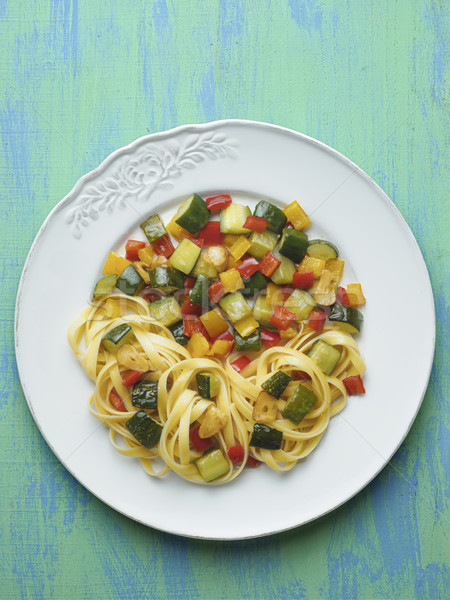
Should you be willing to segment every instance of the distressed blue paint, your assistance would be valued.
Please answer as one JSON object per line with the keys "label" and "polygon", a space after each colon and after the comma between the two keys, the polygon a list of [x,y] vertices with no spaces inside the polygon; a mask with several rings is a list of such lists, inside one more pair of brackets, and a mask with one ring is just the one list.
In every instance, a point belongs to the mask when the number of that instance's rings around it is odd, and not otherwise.
{"label": "distressed blue paint", "polygon": [[152,13],[155,29],[160,32],[163,32],[165,28],[169,26],[169,13],[167,5],[166,0],[157,0],[153,5],[153,9]]}
{"label": "distressed blue paint", "polygon": [[289,3],[292,17],[300,29],[306,29],[310,35],[313,30],[320,31],[322,24],[323,15],[320,4],[317,0],[289,0]]}
{"label": "distressed blue paint", "polygon": [[199,102],[202,106],[206,121],[211,121],[216,119],[215,100],[215,83],[214,79],[215,75],[213,66],[211,65],[207,73],[202,76],[201,83],[201,89],[198,95]]}

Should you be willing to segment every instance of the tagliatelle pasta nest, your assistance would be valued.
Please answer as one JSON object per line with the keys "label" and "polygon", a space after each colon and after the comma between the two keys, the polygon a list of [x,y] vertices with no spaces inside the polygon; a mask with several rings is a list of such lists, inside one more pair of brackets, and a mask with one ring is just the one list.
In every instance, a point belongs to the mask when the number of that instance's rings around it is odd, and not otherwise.
{"label": "tagliatelle pasta nest", "polygon": [[[117,294],[109,296],[87,309],[72,325],[69,332],[69,342],[79,362],[87,374],[96,384],[90,400],[90,412],[109,428],[111,442],[119,453],[140,459],[143,468],[152,476],[163,476],[171,470],[181,477],[196,483],[206,483],[195,463],[203,453],[194,450],[190,442],[191,425],[202,419],[209,407],[214,404],[227,416],[226,425],[216,436],[216,443],[225,457],[229,448],[239,445],[244,449],[243,461],[235,466],[230,460],[228,472],[208,484],[222,484],[232,480],[241,474],[250,455],[275,470],[288,470],[314,450],[327,429],[330,419],[346,406],[347,392],[342,380],[348,376],[364,374],[365,367],[352,336],[327,326],[320,335],[305,325],[286,345],[266,349],[239,374],[231,365],[229,357],[223,362],[216,358],[192,358],[187,349],[176,342],[169,330],[152,317],[149,305],[144,299]],[[103,348],[102,339],[107,332],[124,323],[131,327],[134,338],[132,344],[139,354],[147,359],[150,366],[149,379],[158,382],[158,406],[153,417],[162,427],[159,443],[149,450],[141,445],[126,427],[126,423],[136,412],[136,408],[132,405],[129,388],[123,384],[117,358]],[[298,425],[280,415],[286,400],[281,397],[277,402],[280,414],[271,426],[282,433],[281,449],[273,450],[249,447],[254,423],[252,416],[254,405],[261,391],[261,386],[271,375],[280,370],[288,374],[298,371],[308,374],[308,381],[302,381],[302,385],[313,391],[319,401]],[[332,376],[327,376],[306,353],[319,338],[340,350],[341,356]],[[219,391],[214,401],[199,397],[195,375],[200,372],[213,373],[219,381]],[[113,388],[122,398],[125,410],[116,410],[108,398]],[[290,395],[299,384],[293,379],[286,388],[286,396]]]}

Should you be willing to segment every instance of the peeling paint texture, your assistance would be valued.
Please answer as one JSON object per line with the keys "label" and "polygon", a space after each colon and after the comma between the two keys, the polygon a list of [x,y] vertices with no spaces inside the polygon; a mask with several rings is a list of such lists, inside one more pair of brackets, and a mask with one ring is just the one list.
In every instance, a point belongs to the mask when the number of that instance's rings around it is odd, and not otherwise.
{"label": "peeling paint texture", "polygon": [[[262,599],[445,599],[449,592],[449,344],[450,336],[449,269],[450,247],[448,101],[449,3],[437,0],[101,0],[0,0],[0,168],[2,299],[0,306],[0,536],[0,599],[43,598],[50,600],[87,598]],[[15,364],[13,337],[14,304],[20,274],[30,245],[47,214],[84,174],[100,163],[109,153],[143,135],[186,124],[223,118],[243,118],[272,122],[310,135],[341,151],[374,178],[398,206],[419,242],[430,272],[437,311],[437,345],[435,362],[424,403],[409,435],[388,466],[371,484],[343,507],[307,526],[265,539],[231,543],[203,542],[180,538],[141,526],[102,504],[74,480],[54,456],[37,429],[24,399]],[[386,310],[401,310],[402,299],[390,298],[386,289]],[[58,365],[41,365],[50,374]]]}

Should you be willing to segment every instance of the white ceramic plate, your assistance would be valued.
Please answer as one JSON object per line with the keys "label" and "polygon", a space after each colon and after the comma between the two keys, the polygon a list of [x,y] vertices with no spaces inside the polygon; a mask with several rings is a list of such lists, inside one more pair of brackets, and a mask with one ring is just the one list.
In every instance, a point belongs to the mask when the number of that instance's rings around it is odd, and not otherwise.
{"label": "white ceramic plate", "polygon": [[[82,178],[46,219],[30,251],[20,283],[16,309],[16,355],[25,396],[38,427],[60,461],[91,492],[118,511],[142,523],[172,533],[200,538],[235,539],[266,535],[298,526],[329,512],[355,495],[385,466],[407,434],[418,411],[426,389],[434,352],[434,305],[426,267],[414,237],[392,202],[363,171],[337,152],[311,138],[283,128],[254,122],[232,120],[177,128],[167,132],[146,136],[113,153],[96,169]],[[159,211],[165,220],[172,215],[180,200],[195,191],[203,195],[224,191],[244,196],[250,205],[260,198],[271,198],[282,207],[296,198],[309,214],[317,231],[337,244],[347,262],[345,276],[361,282],[367,299],[364,328],[359,343],[369,369],[365,377],[366,395],[351,398],[344,412],[334,419],[316,451],[287,474],[271,472],[268,468],[250,469],[229,485],[213,487],[193,485],[172,474],[158,481],[145,474],[138,461],[117,454],[109,442],[107,430],[89,414],[87,401],[93,387],[72,355],[66,339],[69,323],[85,307],[109,249],[120,247],[146,216]]]}

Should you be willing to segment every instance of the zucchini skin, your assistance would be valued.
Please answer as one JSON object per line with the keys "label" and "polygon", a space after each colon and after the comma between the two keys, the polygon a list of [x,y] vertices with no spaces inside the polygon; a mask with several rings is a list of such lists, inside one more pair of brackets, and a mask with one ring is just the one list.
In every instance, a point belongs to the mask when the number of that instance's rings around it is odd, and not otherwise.
{"label": "zucchini skin", "polygon": [[244,282],[246,295],[251,296],[267,287],[267,280],[264,275],[258,271],[252,275],[248,278],[243,280]]}
{"label": "zucchini skin", "polygon": [[113,293],[117,280],[117,275],[113,274],[109,274],[99,280],[98,280],[95,286],[93,294],[93,300],[98,300],[103,298]]}
{"label": "zucchini skin", "polygon": [[175,220],[175,222],[192,234],[196,233],[205,226],[209,218],[210,212],[205,201],[197,194],[195,193],[187,199],[181,206],[178,211]]}
{"label": "zucchini skin", "polygon": [[168,233],[158,213],[149,217],[142,223],[139,225],[145,234],[150,244],[155,242],[162,237]]}
{"label": "zucchini skin", "polygon": [[138,408],[146,409],[150,410],[157,409],[158,389],[158,381],[140,380],[133,385],[131,397],[131,401],[132,405]]}
{"label": "zucchini skin", "polygon": [[122,273],[118,279],[117,278],[116,286],[121,292],[127,295],[133,296],[143,287],[145,283],[143,279],[135,269],[131,263]]}
{"label": "zucchini skin", "polygon": [[182,272],[173,267],[160,267],[155,267],[149,270],[149,275],[150,285],[152,288],[159,289],[165,293],[170,293],[178,289],[182,289],[184,286],[184,278]]}
{"label": "zucchini skin", "polygon": [[282,394],[288,385],[292,381],[292,377],[286,373],[280,370],[275,373],[261,385],[262,389],[271,395],[278,399],[279,399]]}
{"label": "zucchini skin", "polygon": [[282,412],[282,415],[293,422],[294,424],[298,425],[314,406],[317,402],[317,398],[314,393],[304,386],[303,385],[299,385],[294,393],[289,400]]}
{"label": "zucchini skin", "polygon": [[234,330],[234,335],[235,347],[236,351],[259,351],[261,347],[261,329],[260,327],[248,336],[244,337],[239,334],[238,331]]}
{"label": "zucchini skin", "polygon": [[361,312],[354,307],[341,305],[339,304],[334,304],[331,308],[329,316],[329,320],[337,324],[342,323],[348,325],[352,328],[354,328],[354,332],[360,332],[363,322],[363,316]]}
{"label": "zucchini skin", "polygon": [[287,219],[281,209],[270,203],[266,201],[262,200],[257,204],[253,213],[254,216],[266,219],[268,223],[267,228],[279,234],[285,226],[287,222]]}
{"label": "zucchini skin", "polygon": [[181,320],[170,326],[169,325],[169,329],[172,333],[176,342],[183,346],[186,346],[190,338],[190,337],[187,336],[183,334],[183,321]]}
{"label": "zucchini skin", "polygon": [[313,257],[318,258],[325,260],[338,258],[339,254],[338,248],[335,245],[328,241],[319,239],[309,240],[308,250],[307,248],[307,254]]}
{"label": "zucchini skin", "polygon": [[274,232],[267,229],[263,232],[252,232],[249,238],[251,244],[251,248],[247,251],[250,255],[259,260],[263,259],[266,253],[273,250],[277,243],[278,239],[278,235]]}
{"label": "zucchini skin", "polygon": [[272,450],[277,450],[281,448],[283,436],[281,431],[260,423],[255,423],[249,445],[258,448]]}
{"label": "zucchini skin", "polygon": [[207,307],[209,304],[208,294],[209,282],[209,278],[204,275],[200,273],[197,278],[193,287],[191,290],[189,295],[191,302]]}
{"label": "zucchini skin", "polygon": [[124,424],[130,432],[141,445],[148,449],[152,448],[158,443],[163,429],[161,425],[155,421],[144,411],[138,411]]}
{"label": "zucchini skin", "polygon": [[341,357],[341,352],[337,348],[320,339],[313,344],[307,355],[314,360],[326,375],[330,376],[339,361]]}
{"label": "zucchini skin", "polygon": [[196,379],[198,390],[199,395],[205,399],[210,399],[214,397],[217,393],[219,385],[217,379],[213,374],[209,373],[196,373]]}
{"label": "zucchini skin", "polygon": [[284,256],[297,263],[301,262],[305,256],[308,248],[308,237],[304,232],[293,229],[284,229],[280,243],[279,252]]}
{"label": "zucchini skin", "polygon": [[127,324],[124,323],[117,326],[107,333],[102,339],[102,344],[105,349],[109,352],[115,354],[119,348],[129,340],[132,334],[132,328]]}

